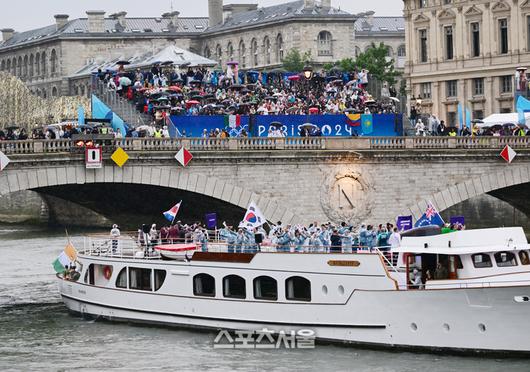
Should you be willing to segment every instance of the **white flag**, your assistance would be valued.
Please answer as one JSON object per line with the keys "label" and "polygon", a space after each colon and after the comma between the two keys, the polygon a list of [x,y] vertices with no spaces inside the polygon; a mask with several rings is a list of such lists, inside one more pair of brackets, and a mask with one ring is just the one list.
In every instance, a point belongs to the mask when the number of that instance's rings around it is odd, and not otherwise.
{"label": "white flag", "polygon": [[243,220],[238,227],[241,228],[252,229],[261,226],[267,222],[266,219],[259,209],[256,204],[252,201],[249,206]]}
{"label": "white flag", "polygon": [[10,159],[2,152],[0,150],[0,171],[1,171],[10,163]]}

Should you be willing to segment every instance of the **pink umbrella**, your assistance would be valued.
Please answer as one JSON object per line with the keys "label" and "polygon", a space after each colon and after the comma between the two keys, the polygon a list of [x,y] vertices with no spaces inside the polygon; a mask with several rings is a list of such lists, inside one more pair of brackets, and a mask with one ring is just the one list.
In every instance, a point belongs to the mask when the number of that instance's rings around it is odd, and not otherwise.
{"label": "pink umbrella", "polygon": [[294,76],[290,76],[289,75],[288,80],[292,81],[296,81],[300,80],[300,76],[298,75],[292,75]]}
{"label": "pink umbrella", "polygon": [[225,64],[229,65],[233,65],[235,66],[239,65],[239,62],[235,61],[230,61]]}

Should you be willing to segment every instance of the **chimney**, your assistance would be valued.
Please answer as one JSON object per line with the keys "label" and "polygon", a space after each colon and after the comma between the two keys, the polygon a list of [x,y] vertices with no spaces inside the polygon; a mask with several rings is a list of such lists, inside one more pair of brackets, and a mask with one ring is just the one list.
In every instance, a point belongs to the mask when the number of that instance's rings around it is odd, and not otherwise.
{"label": "chimney", "polygon": [[322,8],[328,9],[331,8],[331,0],[322,0],[321,3]]}
{"label": "chimney", "polygon": [[162,18],[170,20],[169,21],[168,27],[171,28],[176,29],[178,25],[178,18],[181,12],[175,11],[171,12],[165,13],[162,15]]}
{"label": "chimney", "polygon": [[3,41],[5,42],[12,38],[14,34],[14,30],[10,28],[3,28],[5,29],[1,29]]}
{"label": "chimney", "polygon": [[127,12],[123,11],[121,12],[115,13],[109,16],[111,18],[117,21],[117,22],[121,27],[121,28],[125,29],[127,25],[126,18]]}
{"label": "chimney", "polygon": [[366,23],[370,25],[371,28],[373,25],[373,17],[375,13],[374,11],[370,11],[366,12]]}
{"label": "chimney", "polygon": [[311,9],[315,8],[315,0],[304,0],[304,9]]}
{"label": "chimney", "polygon": [[101,33],[105,32],[105,11],[96,10],[94,11],[87,11],[86,13],[88,17],[88,29],[89,33]]}
{"label": "chimney", "polygon": [[209,27],[213,27],[215,26],[223,23],[223,0],[208,0],[209,10]]}
{"label": "chimney", "polygon": [[57,30],[59,30],[61,29],[68,23],[69,19],[69,15],[63,14],[56,14],[58,15],[54,15],[54,16],[56,23]]}

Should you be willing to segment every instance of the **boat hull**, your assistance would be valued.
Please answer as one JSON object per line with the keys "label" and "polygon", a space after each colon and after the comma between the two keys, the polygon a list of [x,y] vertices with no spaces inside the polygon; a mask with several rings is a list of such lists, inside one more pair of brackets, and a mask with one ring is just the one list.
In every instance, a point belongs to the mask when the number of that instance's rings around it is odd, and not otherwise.
{"label": "boat hull", "polygon": [[356,290],[342,304],[299,304],[271,303],[195,298],[184,296],[172,296],[96,287],[59,278],[59,289],[66,307],[72,312],[103,319],[208,329],[293,331],[308,329],[314,331],[317,340],[382,347],[449,351],[470,353],[483,352],[499,354],[514,353],[530,354],[529,326],[530,303],[517,303],[513,298],[530,295],[530,286],[473,289],[397,291],[393,290],[376,291]]}

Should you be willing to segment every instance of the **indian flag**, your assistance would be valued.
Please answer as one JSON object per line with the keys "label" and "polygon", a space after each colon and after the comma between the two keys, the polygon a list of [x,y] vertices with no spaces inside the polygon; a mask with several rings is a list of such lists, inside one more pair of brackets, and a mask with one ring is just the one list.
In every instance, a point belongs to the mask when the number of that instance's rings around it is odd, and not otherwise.
{"label": "indian flag", "polygon": [[70,242],[64,249],[59,256],[52,264],[54,268],[57,273],[61,274],[65,272],[65,267],[70,264],[77,259],[77,251]]}
{"label": "indian flag", "polygon": [[227,115],[229,116],[225,116],[225,127],[230,127],[228,128],[234,129],[240,126],[241,124],[241,116],[239,115]]}

